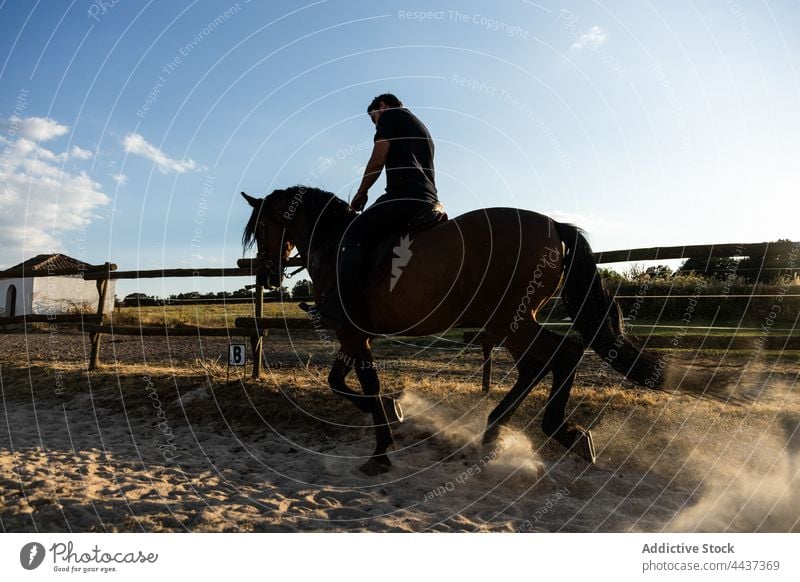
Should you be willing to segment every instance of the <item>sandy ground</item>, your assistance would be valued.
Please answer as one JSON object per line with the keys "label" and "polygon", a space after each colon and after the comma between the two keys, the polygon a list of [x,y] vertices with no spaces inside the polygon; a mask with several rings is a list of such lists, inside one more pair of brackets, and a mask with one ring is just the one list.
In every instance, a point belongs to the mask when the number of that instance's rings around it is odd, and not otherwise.
{"label": "sandy ground", "polygon": [[236,376],[226,384],[226,368],[215,359],[226,352],[227,340],[128,338],[103,344],[103,370],[85,373],[85,336],[63,333],[0,334],[2,409],[0,436],[0,525],[4,531],[783,531],[800,531],[800,398],[797,391],[797,355],[738,354],[727,359],[729,368],[745,368],[767,390],[755,404],[738,407],[622,387],[618,376],[603,371],[596,356],[586,356],[569,410],[575,419],[592,428],[600,458],[592,467],[546,439],[539,429],[546,392],[538,388],[516,414],[514,428],[505,433],[501,453],[492,459],[478,445],[486,416],[512,383],[507,356],[498,350],[492,392],[480,392],[479,352],[448,343],[379,343],[376,349],[386,391],[401,394],[407,422],[395,428],[394,470],[372,479],[356,470],[373,449],[370,419],[326,389],[328,347],[311,333],[275,334],[266,343],[267,371],[260,383]]}

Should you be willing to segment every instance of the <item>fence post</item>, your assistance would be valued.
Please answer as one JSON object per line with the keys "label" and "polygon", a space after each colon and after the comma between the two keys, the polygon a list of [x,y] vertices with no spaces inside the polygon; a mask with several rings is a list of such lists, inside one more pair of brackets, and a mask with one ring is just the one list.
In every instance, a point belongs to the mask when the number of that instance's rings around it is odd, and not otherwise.
{"label": "fence post", "polygon": [[[105,263],[106,271],[106,278],[98,279],[96,283],[99,297],[98,305],[96,313],[99,317],[102,326],[102,316],[104,315],[108,289],[108,274],[110,267],[110,263]],[[90,335],[91,347],[89,371],[95,370],[99,363],[99,355],[101,332],[92,332]]]}
{"label": "fence post", "polygon": [[260,379],[262,367],[263,341],[262,331],[259,323],[263,313],[263,285],[256,285],[255,308],[255,317],[257,321],[255,328],[255,334],[250,336],[252,352],[253,360],[253,366],[252,377],[255,379]]}

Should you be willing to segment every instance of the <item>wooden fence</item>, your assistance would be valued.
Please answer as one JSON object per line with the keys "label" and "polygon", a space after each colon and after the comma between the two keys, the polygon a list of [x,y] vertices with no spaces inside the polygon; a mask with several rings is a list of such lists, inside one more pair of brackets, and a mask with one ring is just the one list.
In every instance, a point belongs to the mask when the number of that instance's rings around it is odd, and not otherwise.
{"label": "wooden fence", "polygon": [[[124,326],[104,325],[106,299],[110,280],[151,278],[163,278],[253,276],[256,270],[253,259],[241,259],[235,268],[163,269],[119,271],[114,263],[90,266],[83,269],[60,269],[47,272],[18,270],[0,272],[0,278],[20,278],[71,275],[80,275],[85,280],[93,280],[97,282],[98,304],[94,315],[26,315],[0,319],[0,325],[37,322],[79,324],[79,328],[90,336],[91,350],[88,368],[95,371],[100,363],[100,345],[103,334],[151,336],[205,336],[220,337],[241,336],[250,338],[253,359],[252,376],[259,379],[262,370],[263,352],[263,339],[270,329],[313,329],[316,325],[309,319],[263,318],[264,288],[256,284],[253,317],[241,317],[236,319],[233,327],[201,327],[171,328],[164,326]],[[679,259],[693,257],[705,257],[709,258],[747,256],[765,256],[769,243],[753,244],[725,244],[643,248],[598,252],[594,256],[598,264],[622,262]],[[483,390],[488,391],[491,379],[491,353],[495,344],[480,331],[466,331],[463,338],[464,343],[481,345],[483,352]],[[292,258],[287,263],[287,267],[302,266],[298,259]],[[658,347],[655,342],[649,347]],[[783,343],[783,350],[789,344]]]}

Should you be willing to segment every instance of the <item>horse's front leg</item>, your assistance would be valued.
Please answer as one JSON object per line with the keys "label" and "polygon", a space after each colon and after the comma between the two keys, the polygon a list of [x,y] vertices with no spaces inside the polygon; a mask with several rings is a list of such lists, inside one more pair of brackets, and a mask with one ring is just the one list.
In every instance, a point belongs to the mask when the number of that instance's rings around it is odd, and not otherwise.
{"label": "horse's front leg", "polygon": [[365,350],[355,363],[355,370],[365,396],[371,397],[372,405],[372,416],[375,429],[376,441],[376,448],[371,458],[359,468],[362,472],[370,476],[374,476],[389,471],[391,467],[391,462],[388,455],[388,450],[394,443],[388,412],[387,399],[380,397],[380,383],[370,350]]}
{"label": "horse's front leg", "polygon": [[343,352],[339,351],[328,376],[328,382],[331,389],[334,393],[349,400],[364,413],[371,413],[373,409],[373,399],[355,391],[348,387],[346,381],[346,377],[353,368],[353,358],[346,356]]}
{"label": "horse's front leg", "polygon": [[[328,382],[331,389],[334,393],[347,399],[363,412],[372,414],[375,401],[374,397],[366,394],[354,391],[347,385],[346,378],[354,366],[355,358],[346,355],[339,351],[328,376]],[[389,396],[379,396],[390,423],[401,423],[403,419],[403,412],[398,400]]]}
{"label": "horse's front leg", "polygon": [[[360,467],[361,471],[371,476],[387,472],[392,465],[387,452],[393,443],[393,438],[390,423],[402,421],[402,414],[398,402],[393,398],[380,395],[380,385],[372,352],[369,337],[352,329],[346,328],[337,332],[343,356],[340,360],[355,369],[363,392],[362,400],[366,405],[357,404],[361,409],[372,414],[376,437],[376,448],[370,460]],[[349,392],[338,390],[347,397]],[[344,384],[343,377],[339,388]],[[339,370],[345,370],[340,365]]]}

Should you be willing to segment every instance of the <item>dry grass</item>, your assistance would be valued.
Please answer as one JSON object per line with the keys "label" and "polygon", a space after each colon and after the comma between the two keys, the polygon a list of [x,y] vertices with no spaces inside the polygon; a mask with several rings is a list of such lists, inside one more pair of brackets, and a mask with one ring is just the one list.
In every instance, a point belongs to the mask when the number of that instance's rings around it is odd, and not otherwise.
{"label": "dry grass", "polygon": [[[179,326],[214,327],[233,327],[236,317],[253,316],[253,306],[248,304],[215,304],[213,305],[176,305],[137,307],[124,307],[116,309],[110,316],[110,320],[116,325],[132,325],[177,327]],[[297,303],[285,303],[269,302],[264,304],[263,317],[303,318],[306,314],[297,307]]]}
{"label": "dry grass", "polygon": [[[87,375],[81,335],[52,338],[45,334],[0,337],[0,369],[4,407],[12,413],[6,445],[0,436],[0,448],[16,452],[0,454],[13,478],[0,487],[0,520],[9,531],[28,531],[32,515],[44,532],[64,529],[64,512],[75,530],[87,531],[98,525],[119,531],[231,531],[332,528],[391,529],[394,525],[298,518],[311,497],[314,511],[324,512],[332,499],[342,504],[342,511],[361,512],[384,498],[362,500],[349,490],[355,478],[337,467],[357,462],[337,455],[371,450],[370,421],[348,402],[330,393],[325,381],[332,356],[312,332],[274,332],[265,344],[268,367],[261,381],[251,380],[247,369],[228,370],[219,356],[228,340],[209,340],[200,351],[196,338],[130,338],[104,345],[103,368]],[[567,486],[575,503],[545,526],[555,531],[570,519],[569,531],[659,530],[699,490],[768,474],[788,428],[800,418],[800,406],[794,390],[797,355],[764,352],[754,359],[752,353],[726,356],[726,368],[745,367],[770,388],[754,405],[736,406],[632,388],[621,383],[619,375],[603,369],[599,359],[589,353],[582,363],[567,411],[571,420],[592,428],[600,457],[597,466],[588,470],[539,430],[550,377],[522,403],[512,423],[550,470],[553,487]],[[452,479],[474,458],[449,458],[457,446],[439,435],[482,427],[487,414],[504,396],[516,377],[508,353],[495,349],[492,391],[480,391],[480,350],[420,338],[376,342],[375,353],[385,393],[414,395],[446,421],[437,428],[409,417],[398,440],[408,448],[400,457],[415,466],[430,458],[443,473],[415,477],[421,490],[409,496],[411,474],[399,484],[382,485],[392,506],[385,515],[412,515],[410,504],[444,479]],[[165,442],[157,427],[151,384],[183,456],[177,466],[166,462],[155,445]],[[448,515],[457,510],[471,520],[452,527],[468,529],[481,518],[491,518],[490,497],[483,497],[468,510],[455,501],[441,500]],[[520,504],[519,518],[550,496],[547,479]],[[720,359],[704,353],[695,364],[713,369]],[[419,530],[437,519],[418,515],[408,528]],[[297,483],[278,474],[310,467]],[[335,469],[313,468],[321,455],[329,458]],[[790,526],[765,521],[762,528],[785,532]],[[690,362],[697,354],[682,352],[674,355]],[[751,532],[749,522],[732,529]],[[521,491],[532,485],[526,475]],[[297,511],[280,505],[288,500]]]}

